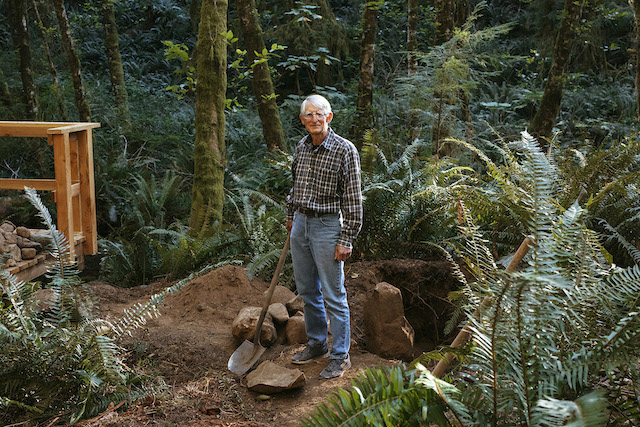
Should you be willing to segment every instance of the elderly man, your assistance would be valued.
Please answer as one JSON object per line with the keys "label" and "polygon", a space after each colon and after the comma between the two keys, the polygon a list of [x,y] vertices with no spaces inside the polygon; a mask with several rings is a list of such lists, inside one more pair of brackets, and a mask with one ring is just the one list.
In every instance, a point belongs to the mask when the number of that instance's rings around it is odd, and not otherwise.
{"label": "elderly man", "polygon": [[[299,118],[309,134],[300,141],[296,148],[292,165],[293,185],[287,200],[287,229],[291,234],[291,250],[295,281],[298,292],[304,301],[305,323],[308,343],[305,348],[293,356],[292,363],[303,364],[329,354],[329,363],[320,375],[326,379],[340,377],[351,365],[349,354],[351,334],[350,327],[350,314],[344,282],[344,261],[351,256],[354,241],[362,226],[363,215],[359,156],[356,148],[352,143],[336,134],[329,126],[333,118],[330,104],[323,96],[311,95],[302,102]],[[329,320],[332,338],[331,349],[329,353],[327,315]]]}

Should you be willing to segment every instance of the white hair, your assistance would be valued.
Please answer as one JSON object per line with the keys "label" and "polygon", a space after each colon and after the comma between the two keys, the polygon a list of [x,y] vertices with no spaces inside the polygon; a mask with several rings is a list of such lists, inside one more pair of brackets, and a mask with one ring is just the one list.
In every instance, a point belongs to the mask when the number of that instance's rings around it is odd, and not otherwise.
{"label": "white hair", "polygon": [[320,95],[309,95],[302,103],[300,109],[300,114],[303,115],[306,111],[306,107],[307,103],[311,104],[320,110],[323,114],[328,114],[332,112],[330,104],[326,98]]}

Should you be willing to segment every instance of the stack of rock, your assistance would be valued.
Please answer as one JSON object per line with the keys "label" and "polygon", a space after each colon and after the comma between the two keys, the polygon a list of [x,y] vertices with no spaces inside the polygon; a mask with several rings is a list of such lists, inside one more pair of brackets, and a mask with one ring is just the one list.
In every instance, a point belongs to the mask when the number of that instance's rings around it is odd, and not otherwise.
{"label": "stack of rock", "polygon": [[[270,346],[276,342],[293,344],[304,343],[307,339],[304,327],[303,304],[301,297],[296,295],[290,290],[282,286],[276,286],[273,296],[261,329],[260,342],[263,346]],[[232,325],[232,335],[240,342],[244,340],[253,340],[261,308],[248,306],[242,309],[237,316]]]}
{"label": "stack of rock", "polygon": [[40,236],[33,235],[28,228],[20,226],[16,227],[12,222],[4,221],[0,226],[0,257],[5,258],[4,267],[12,267],[17,265],[20,261],[33,259],[37,256],[38,251],[42,249],[42,243],[36,240],[40,240]]}

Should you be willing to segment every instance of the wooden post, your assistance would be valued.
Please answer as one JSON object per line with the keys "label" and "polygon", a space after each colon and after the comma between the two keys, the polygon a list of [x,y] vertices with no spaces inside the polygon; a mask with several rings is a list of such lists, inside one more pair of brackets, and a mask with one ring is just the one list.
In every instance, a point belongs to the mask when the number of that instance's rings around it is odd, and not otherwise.
{"label": "wooden post", "polygon": [[71,153],[68,133],[50,135],[54,150],[54,165],[56,185],[56,193],[55,197],[57,208],[57,227],[67,237],[72,251],[75,249],[73,208],[72,203],[72,191],[71,186],[72,182],[71,161]]}
{"label": "wooden post", "polygon": [[97,235],[96,202],[94,176],[94,165],[92,141],[92,130],[89,128],[79,134],[78,139],[79,176],[81,200],[81,213],[83,221],[81,230],[85,238],[84,249],[84,254],[94,254],[98,252]]}

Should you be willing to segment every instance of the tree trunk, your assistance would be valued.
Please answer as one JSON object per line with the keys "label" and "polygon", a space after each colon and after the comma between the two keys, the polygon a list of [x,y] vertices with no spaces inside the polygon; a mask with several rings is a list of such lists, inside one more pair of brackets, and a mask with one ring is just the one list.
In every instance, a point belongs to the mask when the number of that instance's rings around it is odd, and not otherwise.
{"label": "tree trunk", "polygon": [[191,0],[190,5],[189,12],[191,25],[195,33],[196,32],[197,32],[200,19],[200,9],[201,1],[199,0]]}
{"label": "tree trunk", "polygon": [[57,72],[51,56],[49,45],[48,37],[35,0],[31,0],[31,5],[33,9],[39,33],[42,39],[43,50],[47,59],[48,67],[52,78],[53,88],[61,115],[63,121],[69,121],[64,102],[64,100],[61,93],[57,76]]}
{"label": "tree trunk", "polygon": [[357,148],[360,149],[364,142],[364,132],[373,128],[373,86],[374,70],[375,48],[378,18],[378,14],[379,4],[373,1],[365,3],[362,21],[363,28],[360,61],[360,76],[358,88],[356,119],[353,129],[353,139]]}
{"label": "tree trunk", "polygon": [[[418,67],[417,55],[418,45],[418,40],[417,36],[418,28],[418,18],[419,4],[418,0],[408,0],[407,5],[407,49],[408,75],[410,76],[417,73]],[[418,118],[415,105],[411,93],[410,96],[408,118],[408,129],[411,143],[412,142],[419,137]]]}
{"label": "tree trunk", "polygon": [[226,0],[204,0],[201,7],[198,40],[197,80],[196,91],[196,115],[195,119],[196,131],[194,153],[194,171],[190,227],[193,235],[211,235],[221,225],[224,199],[224,174],[226,158],[225,135],[225,115],[227,79],[226,75],[227,61],[227,43],[225,35],[227,31],[227,8],[228,4]]}
{"label": "tree trunk", "polygon": [[454,33],[456,12],[455,0],[435,0],[436,12],[436,22],[434,36],[434,41],[435,45],[439,45],[451,39]]}
{"label": "tree trunk", "polygon": [[550,137],[558,115],[560,111],[562,96],[562,79],[566,71],[569,62],[572,49],[585,0],[576,1],[574,0],[565,0],[564,8],[560,25],[555,39],[552,63],[548,76],[541,102],[531,124],[532,132],[534,136]]}
{"label": "tree trunk", "polygon": [[80,121],[87,122],[91,122],[91,113],[89,104],[86,97],[82,80],[80,60],[74,46],[66,11],[63,0],[53,0],[54,5],[60,29],[61,36],[63,43],[66,52],[74,87],[74,93]]}
{"label": "tree trunk", "polygon": [[38,113],[38,108],[36,90],[34,81],[29,40],[29,35],[27,23],[26,5],[25,0],[7,0],[7,14],[9,18],[14,47],[19,61],[19,66],[23,89],[23,98],[25,103],[26,109],[25,113],[28,120],[36,120]]}
{"label": "tree trunk", "polygon": [[630,3],[633,9],[634,13],[635,23],[634,27],[635,31],[635,39],[636,43],[635,50],[635,76],[636,98],[636,120],[640,122],[640,0],[630,0]]}
{"label": "tree trunk", "polygon": [[253,72],[252,81],[258,112],[262,123],[263,133],[269,151],[286,150],[286,144],[273,84],[267,59],[263,53],[266,49],[261,28],[259,24],[255,0],[236,0],[237,9],[240,21],[242,32],[248,52],[248,60]]}
{"label": "tree trunk", "polygon": [[115,15],[113,5],[113,0],[101,0],[101,5],[102,19],[105,37],[105,48],[107,56],[110,75],[111,86],[115,101],[116,109],[121,126],[122,132],[126,134],[131,129],[131,120],[130,111],[128,103],[128,96],[125,83],[123,66],[119,46],[119,38],[115,20]]}

